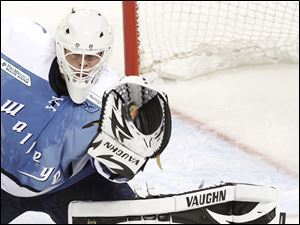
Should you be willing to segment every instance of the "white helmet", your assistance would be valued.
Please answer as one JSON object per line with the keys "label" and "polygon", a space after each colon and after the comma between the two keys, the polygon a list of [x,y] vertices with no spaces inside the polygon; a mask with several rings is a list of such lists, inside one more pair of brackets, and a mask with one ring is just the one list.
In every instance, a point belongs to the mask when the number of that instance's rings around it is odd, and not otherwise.
{"label": "white helmet", "polygon": [[86,100],[90,86],[96,82],[101,72],[107,64],[111,51],[113,39],[112,29],[105,18],[98,11],[87,9],[80,9],[76,10],[72,9],[72,12],[63,19],[61,23],[57,28],[56,33],[56,42],[57,60],[59,65],[60,71],[63,75],[65,80],[70,97],[75,103],[80,104]]}

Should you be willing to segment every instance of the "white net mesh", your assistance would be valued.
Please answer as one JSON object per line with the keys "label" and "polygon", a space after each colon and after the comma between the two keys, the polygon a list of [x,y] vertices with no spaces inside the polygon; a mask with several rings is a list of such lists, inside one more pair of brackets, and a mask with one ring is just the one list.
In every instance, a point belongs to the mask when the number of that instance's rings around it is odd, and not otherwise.
{"label": "white net mesh", "polygon": [[204,74],[210,73],[220,69],[235,67],[241,65],[285,62],[294,63],[299,63],[299,1],[276,2],[271,1],[243,2],[191,1],[167,1],[165,2],[138,2],[138,9],[140,70],[141,74],[154,71],[162,76],[174,79],[187,79]]}

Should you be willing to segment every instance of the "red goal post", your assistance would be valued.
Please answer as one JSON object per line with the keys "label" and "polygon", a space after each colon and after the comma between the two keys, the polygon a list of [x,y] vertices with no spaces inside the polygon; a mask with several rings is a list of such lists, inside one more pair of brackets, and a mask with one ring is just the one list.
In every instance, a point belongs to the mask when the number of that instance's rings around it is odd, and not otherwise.
{"label": "red goal post", "polygon": [[139,75],[139,68],[138,47],[138,39],[137,18],[137,6],[136,1],[124,1],[122,2],[123,6],[123,19],[124,41],[124,55],[125,71],[125,75],[129,76],[130,75]]}

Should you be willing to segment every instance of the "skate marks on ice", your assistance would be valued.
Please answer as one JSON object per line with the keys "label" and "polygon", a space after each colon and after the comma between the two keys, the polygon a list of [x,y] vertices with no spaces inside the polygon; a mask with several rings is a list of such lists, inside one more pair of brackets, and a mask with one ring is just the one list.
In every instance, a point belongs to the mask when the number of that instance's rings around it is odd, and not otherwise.
{"label": "skate marks on ice", "polygon": [[[271,166],[276,168],[285,174],[293,176],[297,178],[299,177],[299,173],[298,171],[296,172],[287,167],[286,162],[285,164],[286,158],[289,159],[289,158],[285,156],[285,160],[275,160],[275,157],[272,157],[264,152],[262,149],[256,149],[244,143],[240,140],[232,137],[225,132],[211,127],[207,124],[199,121],[189,116],[183,114],[174,110],[172,110],[172,114],[177,116],[179,120],[182,120],[196,128],[205,133],[208,133],[214,136],[218,139],[222,140],[228,143],[229,145],[234,146],[241,151],[243,151],[250,154],[257,158],[259,158],[267,163]],[[272,148],[270,146],[269,151],[272,151]]]}

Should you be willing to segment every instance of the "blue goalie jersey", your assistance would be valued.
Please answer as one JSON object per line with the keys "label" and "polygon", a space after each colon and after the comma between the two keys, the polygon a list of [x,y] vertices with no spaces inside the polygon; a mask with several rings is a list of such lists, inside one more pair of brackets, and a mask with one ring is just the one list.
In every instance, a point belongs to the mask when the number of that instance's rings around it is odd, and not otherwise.
{"label": "blue goalie jersey", "polygon": [[89,167],[85,166],[92,162],[86,152],[89,143],[96,133],[97,127],[82,129],[84,125],[99,118],[101,109],[101,99],[104,91],[119,78],[110,71],[106,70],[101,73],[97,83],[90,92],[88,98],[83,104],[77,105],[66,95],[57,95],[49,83],[49,73],[52,64],[56,63],[55,46],[54,39],[40,25],[22,19],[2,18],[1,23],[1,188],[7,192],[16,196],[27,197],[43,194],[65,185],[77,176],[78,181],[94,171],[83,171]]}

